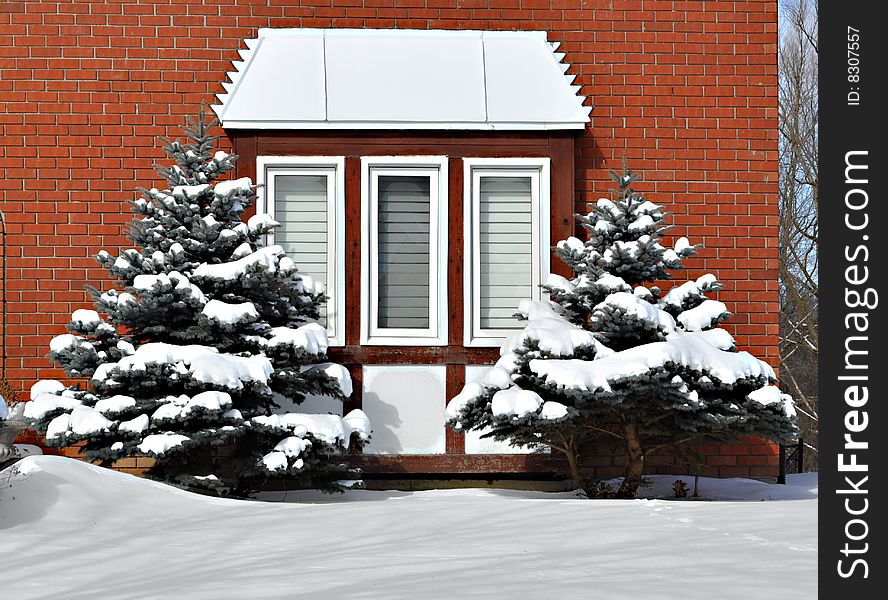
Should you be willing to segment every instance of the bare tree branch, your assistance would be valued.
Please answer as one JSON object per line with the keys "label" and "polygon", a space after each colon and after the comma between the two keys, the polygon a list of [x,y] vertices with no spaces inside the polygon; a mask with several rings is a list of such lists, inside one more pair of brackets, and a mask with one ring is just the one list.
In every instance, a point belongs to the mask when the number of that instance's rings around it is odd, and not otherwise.
{"label": "bare tree branch", "polygon": [[778,151],[779,171],[779,263],[781,380],[786,391],[794,395],[800,414],[808,418],[800,420],[803,438],[816,447],[817,401],[817,351],[819,343],[817,314],[819,291],[817,242],[819,234],[818,225],[818,105],[817,82],[818,49],[817,4],[815,0],[782,0],[778,65],[779,73]]}

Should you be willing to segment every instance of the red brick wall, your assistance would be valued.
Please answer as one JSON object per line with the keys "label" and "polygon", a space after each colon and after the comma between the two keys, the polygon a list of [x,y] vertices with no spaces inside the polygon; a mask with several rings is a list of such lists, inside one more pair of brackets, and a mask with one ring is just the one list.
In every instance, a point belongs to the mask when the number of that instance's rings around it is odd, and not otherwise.
{"label": "red brick wall", "polygon": [[[645,456],[645,474],[692,474],[714,477],[773,477],[778,474],[779,450],[777,446],[760,439],[744,435],[737,443],[723,444],[701,444],[693,447],[693,454],[684,459],[676,458],[667,448]],[[584,451],[581,460],[582,472],[592,478],[607,479],[623,475],[626,462],[626,458],[621,447],[606,443],[601,443],[593,446]],[[700,461],[701,464],[692,467],[686,463]]]}
{"label": "red brick wall", "polygon": [[363,27],[521,29],[548,30],[550,40],[560,41],[584,94],[593,101],[592,123],[578,143],[577,171],[578,209],[611,188],[606,169],[619,167],[623,153],[645,180],[637,187],[674,213],[675,233],[706,244],[699,257],[689,262],[691,277],[713,270],[727,286],[719,295],[735,314],[730,326],[740,345],[776,365],[777,343],[777,0],[685,2],[632,0],[215,0],[202,4],[194,0],[130,0],[18,2],[5,0],[0,10],[0,206],[7,216],[9,233],[9,379],[25,391],[36,378],[62,376],[45,359],[49,337],[62,333],[71,311],[89,302],[84,285],[111,286],[91,256],[104,247],[112,251],[127,244],[122,235],[135,189],[157,181],[151,164],[163,158],[155,136],[176,136],[183,118],[218,91],[242,38],[255,36],[259,27]]}

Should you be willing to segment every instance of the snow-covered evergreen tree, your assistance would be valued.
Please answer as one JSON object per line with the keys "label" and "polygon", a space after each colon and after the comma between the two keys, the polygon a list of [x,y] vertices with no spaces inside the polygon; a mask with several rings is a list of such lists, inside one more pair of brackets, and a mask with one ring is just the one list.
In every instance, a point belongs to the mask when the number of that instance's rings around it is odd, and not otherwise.
{"label": "snow-covered evergreen tree", "polygon": [[731,334],[717,326],[731,315],[723,303],[705,296],[721,288],[713,274],[672,286],[667,292],[645,284],[667,279],[696,248],[682,237],[670,249],[661,246],[665,215],[662,209],[631,189],[636,177],[629,170],[611,175],[620,186],[617,199],[600,199],[589,214],[577,216],[589,239],[584,242],[574,237],[559,242],[555,253],[576,273],[572,280],[551,274],[544,286],[552,301],[523,301],[518,312],[528,320],[524,330],[503,344],[500,359],[481,383],[470,383],[447,405],[448,424],[456,429],[485,431],[494,438],[525,446],[543,443],[566,456],[572,476],[591,495],[600,495],[604,488],[583,476],[579,458],[584,444],[603,439],[615,440],[625,448],[627,464],[618,497],[633,497],[643,477],[645,456],[662,447],[680,449],[704,439],[721,440],[748,434],[785,442],[797,433],[792,399],[775,388],[775,374],[769,365],[746,352],[738,352]]}
{"label": "snow-covered evergreen tree", "polygon": [[301,274],[280,246],[263,246],[266,235],[278,225],[267,214],[241,219],[256,194],[250,178],[216,181],[231,170],[236,157],[213,149],[212,126],[202,115],[185,129],[189,143],[170,142],[163,148],[174,164],[158,171],[168,181],[168,189],[148,188],[133,205],[136,216],[127,235],[136,245],[116,257],[102,250],[97,259],[123,287],[103,292],[90,288],[98,310],[75,310],[67,333],[52,339],[49,356],[73,378],[86,378],[92,389],[68,388],[54,380],[36,382],[24,416],[34,419],[50,444],[66,446],[82,442],[85,458],[106,464],[133,455],[151,455],[157,462],[148,475],[173,482],[243,494],[271,475],[287,475],[306,485],[329,488],[350,472],[341,455],[352,444],[362,445],[369,437],[369,421],[360,409],[345,415],[302,414],[292,410],[310,394],[343,400],[352,393],[349,373],[343,366],[326,362],[327,333],[316,320],[325,297],[322,285]]}

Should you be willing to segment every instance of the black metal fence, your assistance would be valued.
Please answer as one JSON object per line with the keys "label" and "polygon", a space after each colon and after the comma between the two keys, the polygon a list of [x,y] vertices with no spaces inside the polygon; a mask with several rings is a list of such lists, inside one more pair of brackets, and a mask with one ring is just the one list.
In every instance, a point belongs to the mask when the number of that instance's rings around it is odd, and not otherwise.
{"label": "black metal fence", "polygon": [[796,444],[779,446],[779,471],[777,483],[782,484],[786,484],[786,474],[799,473],[803,472],[804,458],[804,440],[800,437]]}

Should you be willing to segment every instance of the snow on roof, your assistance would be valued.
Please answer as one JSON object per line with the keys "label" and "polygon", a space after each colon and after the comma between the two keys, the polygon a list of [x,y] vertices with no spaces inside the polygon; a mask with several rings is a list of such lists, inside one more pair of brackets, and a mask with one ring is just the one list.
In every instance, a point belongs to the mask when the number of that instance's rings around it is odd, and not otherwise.
{"label": "snow on roof", "polygon": [[529,130],[582,129],[589,120],[590,108],[567,72],[570,65],[561,61],[565,54],[556,52],[559,42],[548,42],[545,31],[480,31],[261,28],[256,39],[245,39],[246,48],[240,50],[241,61],[234,61],[218,105],[212,106],[225,129],[390,129]]}

